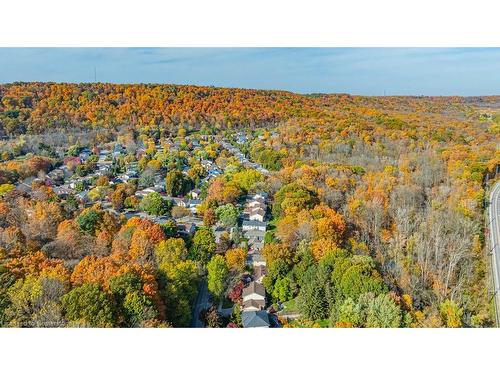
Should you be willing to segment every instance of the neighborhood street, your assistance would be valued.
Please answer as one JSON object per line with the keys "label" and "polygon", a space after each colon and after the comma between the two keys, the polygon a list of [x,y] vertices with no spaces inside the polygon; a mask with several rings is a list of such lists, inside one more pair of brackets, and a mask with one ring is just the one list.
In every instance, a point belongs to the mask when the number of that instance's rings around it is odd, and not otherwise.
{"label": "neighborhood street", "polygon": [[194,303],[193,309],[193,313],[191,325],[192,328],[203,328],[204,326],[202,322],[200,321],[199,316],[201,311],[209,306],[209,294],[207,285],[207,281],[204,277],[201,282],[199,287],[198,294]]}
{"label": "neighborhood street", "polygon": [[500,215],[500,181],[493,188],[490,195],[490,202],[488,211],[489,217],[489,221],[491,245],[491,257],[494,289],[494,293],[493,297],[495,300],[497,327],[500,322],[499,309],[500,311]]}

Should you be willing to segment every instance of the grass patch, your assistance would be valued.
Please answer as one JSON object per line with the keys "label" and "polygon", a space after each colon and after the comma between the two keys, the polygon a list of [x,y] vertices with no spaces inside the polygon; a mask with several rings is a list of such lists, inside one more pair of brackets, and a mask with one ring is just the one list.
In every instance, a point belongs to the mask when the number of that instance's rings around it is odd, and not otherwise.
{"label": "grass patch", "polygon": [[299,318],[300,319],[295,319],[289,322],[290,327],[297,328],[329,328],[329,323],[328,319],[324,319],[313,321],[304,320]]}
{"label": "grass patch", "polygon": [[279,311],[280,315],[287,314],[294,314],[299,313],[297,306],[296,298],[282,303],[283,307],[283,310]]}

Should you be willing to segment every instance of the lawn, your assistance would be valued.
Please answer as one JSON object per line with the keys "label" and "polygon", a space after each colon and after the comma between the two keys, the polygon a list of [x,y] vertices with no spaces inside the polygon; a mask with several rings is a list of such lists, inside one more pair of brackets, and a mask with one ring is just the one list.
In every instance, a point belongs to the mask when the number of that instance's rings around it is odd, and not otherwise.
{"label": "lawn", "polygon": [[290,321],[290,323],[289,323],[291,327],[300,328],[329,328],[329,320],[327,319],[323,319],[314,321],[310,321],[304,320],[300,319],[295,319]]}
{"label": "lawn", "polygon": [[298,309],[296,305],[296,299],[293,299],[283,303],[283,310],[279,311],[280,315],[287,314],[294,314],[298,313]]}

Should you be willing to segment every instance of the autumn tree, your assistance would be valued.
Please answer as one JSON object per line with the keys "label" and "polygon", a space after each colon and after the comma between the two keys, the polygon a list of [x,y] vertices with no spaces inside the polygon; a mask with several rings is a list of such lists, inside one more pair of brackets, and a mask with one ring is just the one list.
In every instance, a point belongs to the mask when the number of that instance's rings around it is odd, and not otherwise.
{"label": "autumn tree", "polygon": [[202,263],[203,264],[207,263],[208,261],[214,253],[216,248],[215,238],[211,230],[207,228],[199,228],[196,232],[193,238],[192,243],[190,250],[190,257],[194,260]]}
{"label": "autumn tree", "polygon": [[226,281],[229,271],[225,258],[219,255],[215,255],[207,264],[208,276],[208,289],[219,301],[222,297],[226,289]]}
{"label": "autumn tree", "polygon": [[117,310],[118,320],[123,325],[127,327],[134,327],[141,326],[145,321],[152,320],[158,317],[154,302],[150,296],[146,295],[143,289],[142,280],[134,273],[128,272],[112,278],[109,283],[109,289],[113,296]]}
{"label": "autumn tree", "polygon": [[106,294],[98,284],[87,283],[73,289],[68,293],[62,297],[62,304],[65,316],[69,324],[75,326],[102,327],[112,327],[115,323],[115,313],[113,303],[109,295]]}
{"label": "autumn tree", "polygon": [[239,272],[243,272],[245,268],[247,255],[247,251],[241,248],[233,248],[235,249],[230,249],[226,251],[224,255],[227,265],[230,270]]}
{"label": "autumn tree", "polygon": [[181,238],[170,238],[159,243],[155,250],[155,256],[164,286],[165,295],[169,308],[167,311],[168,319],[177,326],[188,326],[191,319],[191,304],[197,293],[199,274],[198,266],[194,261],[188,258],[189,252],[183,239]]}
{"label": "autumn tree", "polygon": [[183,195],[189,191],[192,187],[192,182],[190,178],[177,169],[175,169],[168,172],[165,181],[165,189],[167,194],[171,196],[177,197],[178,196]]}
{"label": "autumn tree", "polygon": [[443,323],[446,327],[453,328],[458,328],[462,327],[463,309],[458,306],[454,301],[450,300],[445,300],[440,307],[440,313]]}
{"label": "autumn tree", "polygon": [[90,234],[95,234],[98,224],[102,218],[102,212],[92,207],[86,209],[81,212],[75,220],[78,226],[81,230]]}
{"label": "autumn tree", "polygon": [[228,203],[228,204],[218,207],[215,212],[217,219],[223,226],[227,227],[231,227],[236,226],[239,214],[238,209],[232,204]]}
{"label": "autumn tree", "polygon": [[154,192],[150,193],[144,197],[140,204],[140,209],[146,212],[151,215],[160,216],[165,215],[169,213],[172,207],[172,203],[168,200],[164,199],[159,193]]}

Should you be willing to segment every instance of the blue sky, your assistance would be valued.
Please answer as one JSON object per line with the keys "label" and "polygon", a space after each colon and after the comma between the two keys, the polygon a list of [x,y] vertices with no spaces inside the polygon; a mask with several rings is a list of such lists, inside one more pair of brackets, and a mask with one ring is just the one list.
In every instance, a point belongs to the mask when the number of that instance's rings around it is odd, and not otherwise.
{"label": "blue sky", "polygon": [[285,90],[302,93],[322,92],[327,93],[347,93],[365,95],[422,95],[489,95],[500,94],[500,48],[294,48],[0,48],[0,82],[29,81],[94,82],[94,66],[97,69],[97,81],[119,83],[168,83]]}

